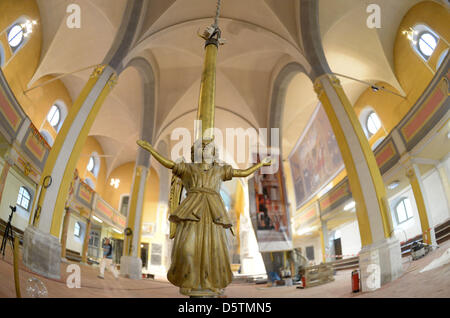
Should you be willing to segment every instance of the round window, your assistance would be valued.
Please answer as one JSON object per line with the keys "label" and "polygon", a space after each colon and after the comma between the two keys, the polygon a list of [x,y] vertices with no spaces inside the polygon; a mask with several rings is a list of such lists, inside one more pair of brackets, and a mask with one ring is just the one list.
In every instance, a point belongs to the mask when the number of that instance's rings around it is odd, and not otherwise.
{"label": "round window", "polygon": [[23,29],[19,24],[15,24],[10,30],[8,34],[8,42],[11,47],[14,48],[18,47],[22,42],[24,38],[24,33]]}
{"label": "round window", "polygon": [[418,48],[421,54],[427,58],[431,56],[436,48],[437,44],[437,39],[434,35],[429,32],[424,32],[419,36],[418,43]]}
{"label": "round window", "polygon": [[372,135],[376,133],[381,127],[381,122],[379,118],[375,112],[371,112],[368,117],[367,119],[367,123],[366,124],[368,132]]}

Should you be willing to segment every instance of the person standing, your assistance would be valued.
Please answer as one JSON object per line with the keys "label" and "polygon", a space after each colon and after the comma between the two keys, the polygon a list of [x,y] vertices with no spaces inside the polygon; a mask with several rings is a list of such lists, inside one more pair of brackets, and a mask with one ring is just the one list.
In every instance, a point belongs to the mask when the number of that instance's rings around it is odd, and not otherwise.
{"label": "person standing", "polygon": [[118,274],[116,269],[112,261],[112,257],[113,249],[112,244],[111,244],[109,239],[107,238],[103,246],[103,256],[102,260],[100,264],[100,275],[98,275],[99,278],[104,279],[104,273],[106,265],[113,274],[116,279],[118,279]]}

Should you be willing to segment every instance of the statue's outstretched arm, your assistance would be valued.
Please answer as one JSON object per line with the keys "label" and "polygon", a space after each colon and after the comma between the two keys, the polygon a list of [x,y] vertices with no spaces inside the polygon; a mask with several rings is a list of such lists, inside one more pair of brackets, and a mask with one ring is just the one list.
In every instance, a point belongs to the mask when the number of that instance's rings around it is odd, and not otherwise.
{"label": "statue's outstretched arm", "polygon": [[152,156],[165,167],[172,170],[175,165],[175,163],[171,160],[166,158],[160,154],[147,142],[143,140],[138,140],[137,143],[139,146],[151,153]]}
{"label": "statue's outstretched arm", "polygon": [[271,161],[269,157],[268,157],[264,159],[264,160],[257,164],[249,168],[244,170],[240,169],[233,169],[233,177],[247,177],[252,174],[263,166],[269,166],[271,165]]}

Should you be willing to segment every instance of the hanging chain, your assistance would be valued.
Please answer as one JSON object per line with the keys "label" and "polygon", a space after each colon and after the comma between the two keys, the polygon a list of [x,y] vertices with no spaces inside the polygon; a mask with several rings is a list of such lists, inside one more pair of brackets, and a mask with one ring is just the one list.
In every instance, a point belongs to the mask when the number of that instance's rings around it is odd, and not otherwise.
{"label": "hanging chain", "polygon": [[214,22],[211,26],[207,27],[205,31],[201,34],[198,33],[199,36],[205,40],[206,40],[206,45],[212,44],[213,42],[216,46],[225,44],[226,40],[222,38],[221,37],[221,31],[218,25],[220,15],[221,7],[221,0],[217,0],[217,3],[216,14],[214,18]]}
{"label": "hanging chain", "polygon": [[221,6],[221,0],[218,0],[217,3],[216,13],[213,26],[216,28],[218,28],[218,22],[220,14]]}

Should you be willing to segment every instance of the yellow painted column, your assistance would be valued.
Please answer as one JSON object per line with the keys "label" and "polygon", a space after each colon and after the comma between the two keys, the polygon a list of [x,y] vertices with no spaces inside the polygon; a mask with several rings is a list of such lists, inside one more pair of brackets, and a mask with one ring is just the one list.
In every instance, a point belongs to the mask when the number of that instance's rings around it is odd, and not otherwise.
{"label": "yellow painted column", "polygon": [[431,221],[427,211],[427,204],[424,191],[423,185],[421,181],[419,168],[416,164],[412,164],[407,170],[406,174],[409,179],[414,196],[416,204],[418,211],[420,222],[423,238],[423,242],[429,245],[435,245],[435,236],[434,231],[432,227]]}
{"label": "yellow painted column", "polygon": [[67,208],[66,206],[65,211],[66,211],[63,222],[63,226],[61,236],[61,258],[64,259],[65,259],[66,255],[66,251],[67,235],[70,220],[70,216],[71,212],[68,206]]}
{"label": "yellow painted column", "polygon": [[326,263],[327,261],[327,252],[326,247],[328,244],[328,233],[327,224],[326,222],[321,220],[321,228],[319,232],[320,232],[321,247],[322,251],[322,259],[323,263]]}
{"label": "yellow painted column", "polygon": [[12,164],[7,156],[6,156],[4,165],[1,172],[0,177],[0,202],[1,202],[4,189],[6,182],[7,177]]}
{"label": "yellow painted column", "polygon": [[124,237],[124,247],[123,256],[129,256],[140,257],[141,232],[142,228],[142,217],[144,197],[149,170],[150,169],[144,166],[138,165],[135,168],[129,206],[127,216],[127,227],[132,230],[132,235]]}
{"label": "yellow painted column", "polygon": [[386,190],[376,160],[354,110],[339,81],[335,76],[326,74],[317,78],[314,86],[319,99],[326,112],[336,138],[346,169],[353,197],[355,201],[362,246],[367,246],[391,237],[393,231],[392,222],[386,199]]}
{"label": "yellow painted column", "polygon": [[[81,151],[93,123],[103,103],[117,81],[117,77],[115,71],[109,66],[102,65],[96,68],[69,112],[50,152],[43,171],[40,183],[40,192],[33,204],[33,211],[38,211],[39,216],[36,224],[41,232],[50,233],[53,237],[59,237],[62,219],[62,215],[72,179]],[[52,181],[49,187],[42,186],[47,176],[51,176]]]}
{"label": "yellow painted column", "polygon": [[447,206],[450,212],[450,188],[449,177],[447,174],[445,165],[445,161],[441,161],[436,167],[437,170],[439,174],[440,180],[442,184],[446,199],[447,203]]}

